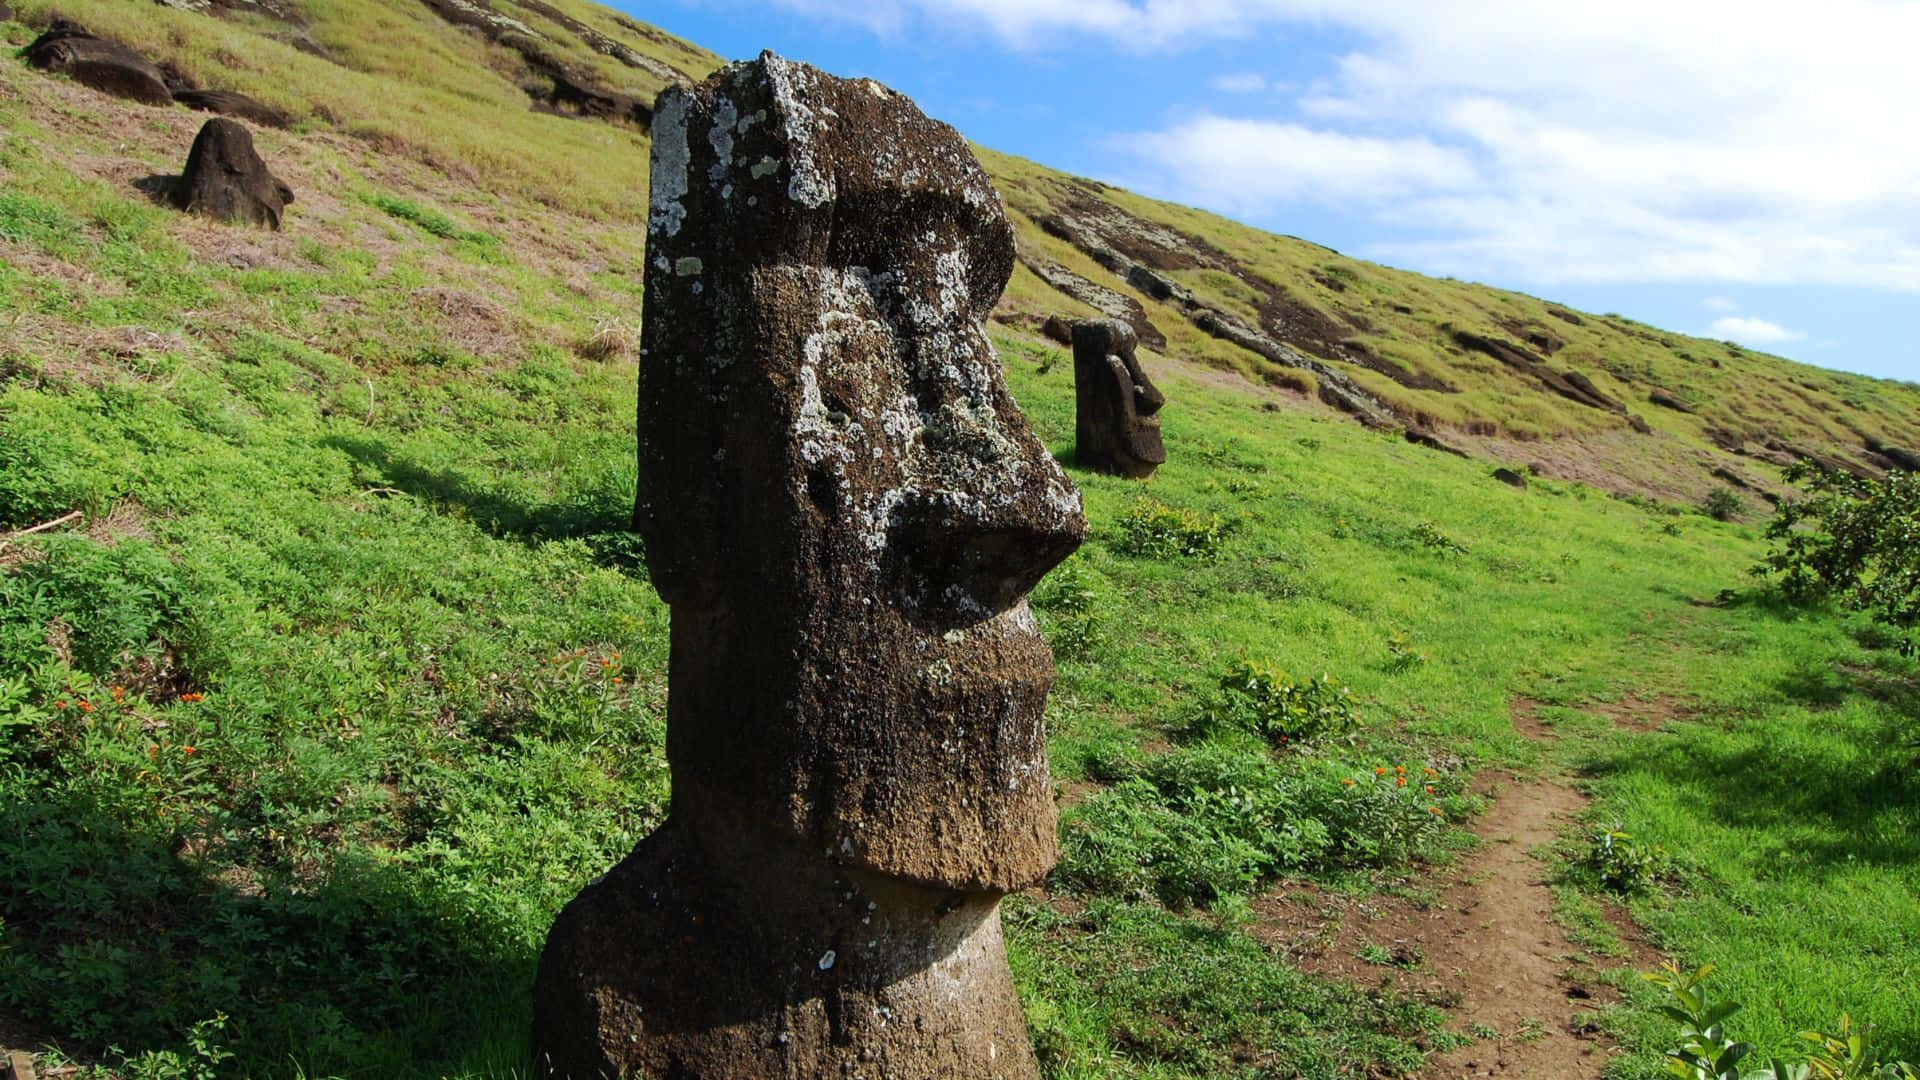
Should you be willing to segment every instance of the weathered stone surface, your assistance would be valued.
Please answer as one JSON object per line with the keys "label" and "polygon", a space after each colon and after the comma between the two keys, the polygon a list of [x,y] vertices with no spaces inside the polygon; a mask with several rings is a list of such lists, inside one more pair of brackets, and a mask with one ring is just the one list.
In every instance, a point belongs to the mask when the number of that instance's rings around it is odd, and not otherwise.
{"label": "weathered stone surface", "polygon": [[1410,427],[1403,432],[1403,438],[1409,443],[1463,458],[1470,457],[1466,452],[1445,442],[1431,431],[1422,428]]}
{"label": "weathered stone surface", "polygon": [[1042,336],[1063,345],[1071,346],[1073,322],[1058,315],[1050,315],[1043,322],[1040,329]]}
{"label": "weathered stone surface", "polygon": [[280,229],[284,207],[293,201],[292,189],[272,175],[254,148],[250,131],[242,124],[226,118],[209,119],[195,138],[182,176],[175,183],[167,198],[176,208],[223,221],[234,221]]}
{"label": "weathered stone surface", "polygon": [[1692,413],[1693,409],[1677,396],[1663,389],[1655,388],[1649,392],[1649,401],[1653,404],[1666,408],[1685,413]]}
{"label": "weathered stone surface", "polygon": [[286,128],[289,122],[284,113],[249,96],[232,91],[192,89],[178,89],[173,92],[173,99],[180,104],[193,109],[244,119],[267,127]]}
{"label": "weathered stone surface", "polygon": [[1140,478],[1146,478],[1167,459],[1157,415],[1165,400],[1137,362],[1135,334],[1129,325],[1114,319],[1077,322],[1072,329],[1076,394],[1076,462],[1097,471]]}
{"label": "weathered stone surface", "polygon": [[98,37],[76,23],[58,20],[27,47],[27,60],[32,67],[52,73],[63,74],[88,87],[111,95],[151,105],[170,105],[173,100],[160,70],[144,57],[119,43]]}
{"label": "weathered stone surface", "polygon": [[1494,470],[1492,475],[1495,480],[1512,487],[1524,490],[1529,486],[1524,474],[1510,468],[1502,467]]}
{"label": "weathered stone surface", "polygon": [[1036,1070],[1001,948],[997,899],[1042,877],[1055,857],[1054,815],[1041,718],[1053,668],[1024,594],[1085,535],[1079,496],[1018,414],[981,326],[1012,272],[1013,236],[992,186],[958,134],[875,82],[837,79],[769,54],[657,99],[639,404],[640,484],[635,516],[655,584],[672,609],[668,752],[674,795],[668,822],[562,912],[546,943],[536,989],[534,1045],[550,1075],[1032,1077]]}

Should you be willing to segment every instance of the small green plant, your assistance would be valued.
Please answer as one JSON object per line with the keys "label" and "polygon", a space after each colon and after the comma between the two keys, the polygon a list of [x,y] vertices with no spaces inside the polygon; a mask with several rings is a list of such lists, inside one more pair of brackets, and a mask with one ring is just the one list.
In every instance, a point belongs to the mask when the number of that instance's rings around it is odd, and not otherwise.
{"label": "small green plant", "polygon": [[1643,973],[1643,978],[1666,991],[1666,999],[1656,1010],[1680,1024],[1679,1045],[1665,1052],[1666,1072],[1686,1080],[1920,1080],[1920,1071],[1906,1061],[1883,1061],[1872,1051],[1868,1030],[1854,1027],[1849,1015],[1843,1013],[1835,1032],[1803,1031],[1800,1037],[1813,1046],[1807,1062],[1796,1062],[1773,1057],[1765,1067],[1745,1073],[1739,1064],[1753,1052],[1753,1044],[1732,1040],[1723,1023],[1743,1007],[1733,1000],[1712,1001],[1703,984],[1716,967],[1708,963],[1687,974],[1670,960],[1657,972]]}
{"label": "small green plant", "polygon": [[1729,488],[1721,487],[1714,490],[1703,500],[1702,509],[1705,514],[1717,521],[1732,521],[1743,515],[1747,509],[1743,500]]}
{"label": "small green plant", "polygon": [[1673,873],[1673,859],[1662,846],[1643,843],[1619,828],[1597,828],[1590,833],[1587,847],[1579,859],[1576,872],[1594,887],[1622,895],[1641,895],[1651,891]]}
{"label": "small green plant", "polygon": [[1702,985],[1715,968],[1705,964],[1691,973],[1684,973],[1670,960],[1659,971],[1643,974],[1645,979],[1666,991],[1667,1000],[1657,1008],[1659,1012],[1680,1024],[1679,1045],[1666,1052],[1666,1067],[1669,1074],[1691,1080],[1740,1080],[1739,1062],[1754,1050],[1752,1044],[1733,1040],[1724,1032],[1723,1021],[1741,1009],[1741,1004],[1729,1000],[1713,1002]]}
{"label": "small green plant", "polygon": [[1121,514],[1116,522],[1117,534],[1113,547],[1119,553],[1136,557],[1163,559],[1180,557],[1210,559],[1219,555],[1227,531],[1219,515],[1170,506],[1150,497],[1141,496]]}
{"label": "small green plant", "polygon": [[1255,734],[1277,747],[1296,741],[1306,741],[1330,734],[1342,734],[1355,726],[1352,691],[1330,673],[1298,680],[1271,662],[1242,658],[1235,660],[1217,682],[1218,692],[1207,707],[1207,726],[1239,728]]}
{"label": "small green plant", "polygon": [[1389,633],[1386,642],[1388,653],[1387,670],[1400,673],[1426,665],[1430,659],[1428,654],[1415,648],[1408,634],[1401,630],[1395,629]]}
{"label": "small green plant", "polygon": [[1033,608],[1045,619],[1046,638],[1057,657],[1081,661],[1093,655],[1102,635],[1094,573],[1079,560],[1071,558],[1048,574],[1033,595]]}
{"label": "small green plant", "polygon": [[1424,521],[1413,527],[1413,536],[1423,547],[1443,553],[1464,555],[1469,553],[1469,548],[1448,536],[1432,523]]}

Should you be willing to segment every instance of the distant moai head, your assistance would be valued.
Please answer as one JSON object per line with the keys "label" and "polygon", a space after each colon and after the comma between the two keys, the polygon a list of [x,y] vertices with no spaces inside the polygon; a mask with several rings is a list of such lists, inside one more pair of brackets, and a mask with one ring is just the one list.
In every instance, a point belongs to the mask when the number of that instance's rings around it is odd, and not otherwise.
{"label": "distant moai head", "polygon": [[1126,323],[1111,319],[1076,322],[1072,331],[1076,393],[1076,460],[1082,465],[1102,472],[1144,478],[1167,460],[1157,414],[1165,400],[1136,361],[1136,332]]}
{"label": "distant moai head", "polygon": [[774,828],[856,868],[961,890],[1008,891],[1038,880],[1055,858],[1055,822],[1040,717],[1054,669],[1024,595],[1085,536],[1080,497],[1014,407],[981,324],[1011,275],[1014,238],[994,189],[959,135],[876,82],[838,79],[766,53],[697,87],[663,94],[655,118],[639,412],[640,482],[635,514],[654,581],[673,611],[669,756],[674,772],[674,814],[725,828]]}

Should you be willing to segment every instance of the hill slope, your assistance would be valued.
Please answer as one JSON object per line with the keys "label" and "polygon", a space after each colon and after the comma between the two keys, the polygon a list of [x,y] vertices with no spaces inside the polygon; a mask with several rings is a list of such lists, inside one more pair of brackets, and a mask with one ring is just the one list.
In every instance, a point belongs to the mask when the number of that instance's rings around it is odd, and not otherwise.
{"label": "hill slope", "polygon": [[[1415,275],[1049,170],[1033,163],[983,151],[1020,232],[1021,265],[999,316],[1037,329],[1047,315],[1113,314],[1133,322],[1150,348],[1330,403],[1375,426],[1417,429],[1468,453],[1620,491],[1692,503],[1719,485],[1778,491],[1774,466],[1808,453],[1837,466],[1867,470],[1920,461],[1920,387],[1821,370],[1719,342],[1668,333],[1615,316],[1585,314],[1514,292]],[[169,63],[189,80],[253,94],[295,118],[292,152],[339,136],[428,166],[419,182],[462,209],[515,218],[550,216],[549,242],[590,246],[598,264],[620,266],[643,244],[645,146],[651,99],[668,81],[701,79],[721,58],[628,18],[579,0],[423,0],[417,3],[173,0],[163,7],[77,0],[58,8]],[[55,5],[32,0],[16,5],[29,22],[49,15]]]}

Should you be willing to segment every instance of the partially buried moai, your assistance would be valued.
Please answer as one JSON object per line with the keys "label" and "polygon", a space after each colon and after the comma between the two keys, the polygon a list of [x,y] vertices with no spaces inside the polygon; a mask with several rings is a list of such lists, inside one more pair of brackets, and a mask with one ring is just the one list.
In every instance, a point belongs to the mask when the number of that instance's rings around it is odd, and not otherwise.
{"label": "partially buried moai", "polygon": [[1135,359],[1136,335],[1130,326],[1117,320],[1077,321],[1072,330],[1076,392],[1076,462],[1097,471],[1140,478],[1148,477],[1167,459],[1157,414],[1165,401]]}
{"label": "partially buried moai", "polygon": [[960,137],[891,90],[766,55],[660,97],[655,118],[639,411],[640,487],[635,516],[655,584],[671,608],[668,756],[674,785],[669,820],[560,914],[541,959],[535,1003],[535,1050],[549,1075],[717,1077],[1032,1077],[1037,1073],[1002,946],[997,904],[1003,894],[1038,882],[1055,860],[1055,816],[1041,720],[1053,663],[1024,598],[1040,577],[1079,545],[1086,529],[1078,493],[1035,438],[1008,394],[981,324],[1012,272],[1013,236],[994,189]]}

